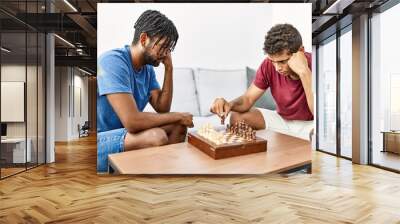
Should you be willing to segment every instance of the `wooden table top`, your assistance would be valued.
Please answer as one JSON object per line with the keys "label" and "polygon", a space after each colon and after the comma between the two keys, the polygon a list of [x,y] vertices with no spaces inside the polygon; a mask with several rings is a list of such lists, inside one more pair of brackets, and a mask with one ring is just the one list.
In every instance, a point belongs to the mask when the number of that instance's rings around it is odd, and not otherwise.
{"label": "wooden table top", "polygon": [[187,142],[124,152],[116,154],[109,155],[109,163],[116,173],[125,174],[184,174],[188,175],[197,174],[262,174],[279,173],[306,165],[311,163],[311,146],[309,142],[298,138],[267,130],[257,131],[257,136],[268,139],[267,152],[263,152],[217,160],[213,159]]}

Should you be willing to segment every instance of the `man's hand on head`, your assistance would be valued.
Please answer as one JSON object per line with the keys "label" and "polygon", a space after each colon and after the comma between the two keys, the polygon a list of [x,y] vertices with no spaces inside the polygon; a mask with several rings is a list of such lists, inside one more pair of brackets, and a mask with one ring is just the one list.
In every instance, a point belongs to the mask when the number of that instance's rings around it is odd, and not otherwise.
{"label": "man's hand on head", "polygon": [[165,68],[168,69],[172,69],[173,65],[172,66],[172,61],[171,52],[168,52],[164,58],[163,57],[162,63],[163,63]]}
{"label": "man's hand on head", "polygon": [[308,62],[306,57],[304,53],[305,52],[300,50],[295,53],[293,53],[291,57],[288,61],[288,65],[291,69],[294,72],[301,78],[305,75],[312,73],[308,66]]}

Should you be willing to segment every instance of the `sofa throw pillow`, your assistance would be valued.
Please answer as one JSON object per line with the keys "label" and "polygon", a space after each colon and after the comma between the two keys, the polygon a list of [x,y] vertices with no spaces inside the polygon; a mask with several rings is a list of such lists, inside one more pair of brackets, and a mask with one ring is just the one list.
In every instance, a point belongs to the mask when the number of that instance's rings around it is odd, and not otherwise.
{"label": "sofa throw pillow", "polygon": [[[276,110],[276,105],[275,101],[272,96],[271,91],[270,89],[267,89],[263,95],[256,101],[255,106],[256,107],[264,108],[267,109],[272,110]],[[253,69],[249,67],[246,67],[247,79],[247,87],[248,87],[252,84],[256,74],[256,71]]]}

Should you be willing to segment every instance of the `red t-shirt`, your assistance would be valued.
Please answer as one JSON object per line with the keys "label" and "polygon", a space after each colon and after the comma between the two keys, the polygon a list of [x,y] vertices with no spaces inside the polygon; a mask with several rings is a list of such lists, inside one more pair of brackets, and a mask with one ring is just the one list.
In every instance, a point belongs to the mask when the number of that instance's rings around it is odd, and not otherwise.
{"label": "red t-shirt", "polygon": [[[284,76],[278,73],[270,60],[267,57],[262,63],[256,72],[256,76],[253,82],[258,88],[266,90],[267,88],[271,88],[271,93],[273,97],[276,102],[277,109],[277,113],[281,115],[284,119],[289,120],[313,120],[313,115],[309,109],[306,98],[306,95],[302,85],[301,80],[293,80],[286,76]],[[305,55],[308,61],[308,65],[311,71],[311,54],[306,52]]]}

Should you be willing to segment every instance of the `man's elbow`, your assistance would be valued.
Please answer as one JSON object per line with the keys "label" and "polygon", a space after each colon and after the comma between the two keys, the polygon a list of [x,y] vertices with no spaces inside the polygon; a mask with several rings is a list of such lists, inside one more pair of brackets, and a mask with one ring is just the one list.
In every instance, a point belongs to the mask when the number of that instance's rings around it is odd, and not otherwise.
{"label": "man's elbow", "polygon": [[158,110],[157,113],[167,113],[171,111],[169,109],[165,109],[163,110]]}
{"label": "man's elbow", "polygon": [[140,131],[139,130],[137,127],[130,125],[126,126],[125,128],[127,131],[128,132],[132,134],[134,134]]}
{"label": "man's elbow", "polygon": [[243,99],[243,107],[245,108],[245,112],[249,111],[255,103],[255,100],[251,98],[248,96],[244,96]]}
{"label": "man's elbow", "polygon": [[128,130],[126,131],[132,134],[134,134],[142,130],[142,129],[140,125],[139,119],[133,118],[135,119],[131,119],[129,122],[128,121],[126,125],[124,125],[126,130]]}
{"label": "man's elbow", "polygon": [[157,107],[156,111],[158,112],[156,113],[166,113],[170,112],[171,107],[170,103],[169,105],[162,105],[158,107]]}

